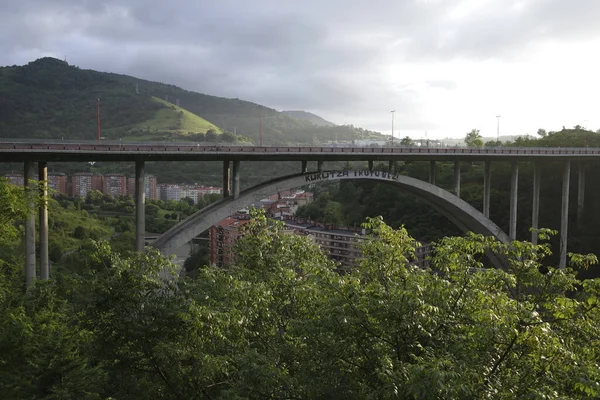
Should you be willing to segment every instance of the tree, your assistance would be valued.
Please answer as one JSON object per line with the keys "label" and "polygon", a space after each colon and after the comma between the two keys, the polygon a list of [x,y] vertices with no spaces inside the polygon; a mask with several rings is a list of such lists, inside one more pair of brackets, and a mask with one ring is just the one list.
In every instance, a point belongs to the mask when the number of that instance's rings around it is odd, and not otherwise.
{"label": "tree", "polygon": [[547,131],[544,129],[541,128],[537,130],[537,134],[541,137],[546,137],[547,135]]}
{"label": "tree", "polygon": [[400,142],[401,145],[404,146],[413,146],[414,144],[413,140],[408,136],[405,136]]}
{"label": "tree", "polygon": [[[253,210],[251,220],[241,228],[241,238],[235,246],[236,262],[227,268],[206,267],[196,270],[196,279],[175,279],[177,270],[167,257],[150,248],[142,253],[117,254],[106,242],[87,240],[76,255],[81,269],[76,274],[65,271],[54,282],[38,282],[24,293],[21,277],[8,273],[7,265],[0,265],[0,344],[0,393],[9,398],[89,399],[116,398],[154,398],[161,399],[324,398],[345,399],[384,398],[417,399],[426,398],[475,399],[553,398],[598,399],[600,383],[598,332],[600,328],[600,283],[594,280],[581,282],[571,268],[559,269],[547,265],[549,230],[540,230],[540,245],[515,241],[505,244],[477,234],[446,238],[436,244],[427,267],[417,267],[413,261],[419,244],[404,228],[392,229],[379,218],[371,218],[362,226],[371,233],[361,243],[362,256],[351,269],[340,275],[335,264],[308,237],[286,234],[283,224]],[[594,255],[571,255],[571,266],[587,267],[597,261]],[[486,269],[486,253],[499,255],[504,262],[503,270]]]}
{"label": "tree", "polygon": [[484,144],[479,130],[475,129],[472,129],[471,131],[467,133],[465,138],[464,140],[465,144],[469,147],[483,147]]}

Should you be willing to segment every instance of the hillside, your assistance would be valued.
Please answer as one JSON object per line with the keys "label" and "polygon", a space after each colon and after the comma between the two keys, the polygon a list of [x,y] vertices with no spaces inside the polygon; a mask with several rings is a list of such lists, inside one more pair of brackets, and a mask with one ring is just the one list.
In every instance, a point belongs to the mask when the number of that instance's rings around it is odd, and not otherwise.
{"label": "hillside", "polygon": [[261,119],[263,144],[326,143],[333,140],[346,141],[365,137],[382,138],[380,134],[351,126],[318,126],[309,120],[293,118],[276,110],[243,100],[222,98],[189,91],[172,85],[144,80],[129,76],[79,69],[55,58],[42,58],[23,66],[0,67],[0,137],[11,138],[92,139],[96,138],[97,100],[100,99],[102,135],[108,139],[162,140],[177,137],[183,139],[190,134],[205,133],[210,129],[220,132],[230,132],[249,137],[259,143]]}
{"label": "hillside", "polygon": [[220,129],[215,125],[196,115],[180,107],[159,98],[152,96],[150,100],[162,106],[155,113],[153,117],[134,126],[132,130],[132,134],[139,130],[141,135],[129,138],[151,137],[166,133],[182,136],[200,132],[204,133],[210,130],[220,133]]}
{"label": "hillside", "polygon": [[149,81],[125,75],[106,74],[113,79],[127,85],[132,88],[138,88],[140,93],[179,102],[179,106],[219,126],[222,131],[233,132],[253,139],[258,144],[260,140],[260,128],[262,119],[263,143],[267,145],[284,144],[323,144],[333,140],[346,141],[363,138],[372,138],[381,140],[386,137],[378,133],[349,125],[339,126],[318,126],[307,120],[293,118],[283,112],[251,102],[238,99],[231,99],[213,96],[185,90],[176,86],[162,83]]}
{"label": "hillside", "polygon": [[191,133],[204,133],[211,129],[221,132],[216,126],[194,114],[167,102],[143,93],[136,93],[135,88],[111,78],[109,74],[88,70],[82,70],[54,58],[44,58],[20,67],[15,66],[0,68],[0,137],[11,138],[18,137],[60,139],[94,139],[97,134],[97,115],[98,99],[100,100],[102,136],[111,139],[145,136],[150,139],[187,135]]}
{"label": "hillside", "polygon": [[317,126],[326,126],[328,127],[335,126],[335,124],[331,122],[326,120],[319,116],[309,112],[298,110],[288,110],[280,112],[290,117],[297,120],[301,120],[309,122]]}

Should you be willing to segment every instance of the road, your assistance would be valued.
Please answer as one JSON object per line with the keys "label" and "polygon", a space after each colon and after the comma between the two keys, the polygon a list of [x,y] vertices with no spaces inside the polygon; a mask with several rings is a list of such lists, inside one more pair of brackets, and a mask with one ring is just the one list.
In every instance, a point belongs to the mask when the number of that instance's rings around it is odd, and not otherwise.
{"label": "road", "polygon": [[68,142],[12,142],[5,139],[0,142],[0,162],[41,161],[130,161],[138,160],[149,161],[220,161],[229,160],[252,161],[341,161],[364,160],[382,161],[393,160],[464,160],[468,161],[485,160],[512,160],[516,161],[539,160],[573,160],[600,159],[600,148],[526,148],[504,147],[482,148],[452,147],[443,148],[431,147],[334,147],[284,146],[266,147],[197,143],[123,143],[102,141],[101,143],[85,142],[80,143]]}

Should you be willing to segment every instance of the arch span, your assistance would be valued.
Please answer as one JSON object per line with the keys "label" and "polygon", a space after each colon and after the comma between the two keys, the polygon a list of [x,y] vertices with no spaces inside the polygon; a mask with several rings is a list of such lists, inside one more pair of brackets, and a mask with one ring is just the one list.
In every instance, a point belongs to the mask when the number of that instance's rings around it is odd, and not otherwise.
{"label": "arch span", "polygon": [[488,236],[493,236],[505,244],[510,239],[498,226],[476,209],[451,193],[432,184],[402,175],[396,175],[381,171],[326,171],[292,175],[271,180],[241,192],[237,200],[230,197],[222,200],[200,210],[166,232],[153,242],[152,246],[158,249],[165,254],[170,254],[218,222],[239,210],[253,203],[276,193],[288,190],[308,184],[339,180],[358,180],[369,179],[396,186],[428,202],[431,206],[449,219],[465,232],[470,231]]}

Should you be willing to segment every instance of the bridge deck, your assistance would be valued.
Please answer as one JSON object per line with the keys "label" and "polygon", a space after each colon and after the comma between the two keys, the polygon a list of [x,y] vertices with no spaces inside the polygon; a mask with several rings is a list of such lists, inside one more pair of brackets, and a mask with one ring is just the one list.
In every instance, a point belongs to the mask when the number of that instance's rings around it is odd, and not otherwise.
{"label": "bridge deck", "polygon": [[337,161],[360,160],[466,160],[550,160],[554,159],[567,160],[580,160],[600,158],[600,148],[509,148],[505,147],[481,148],[454,147],[450,148],[426,147],[319,147],[285,146],[269,147],[213,145],[190,143],[148,143],[140,144],[107,142],[97,143],[70,143],[65,142],[49,143],[10,142],[6,140],[0,143],[0,162],[41,161],[130,161],[134,160],[157,161],[216,161],[229,160],[252,161]]}

